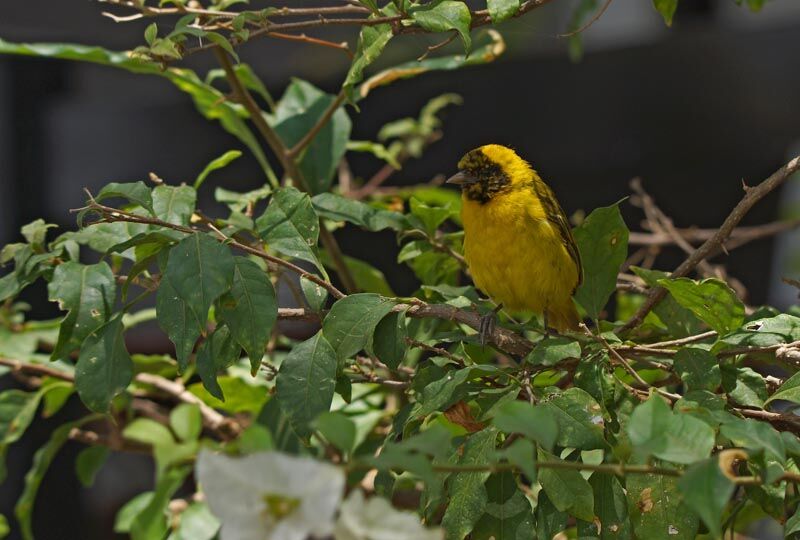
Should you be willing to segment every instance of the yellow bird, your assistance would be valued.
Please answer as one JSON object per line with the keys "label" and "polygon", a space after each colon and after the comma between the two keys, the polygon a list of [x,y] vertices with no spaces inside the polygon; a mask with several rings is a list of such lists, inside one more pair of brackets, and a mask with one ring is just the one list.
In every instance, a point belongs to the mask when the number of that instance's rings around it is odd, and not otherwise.
{"label": "yellow bird", "polygon": [[[459,172],[446,181],[462,187],[462,218],[464,230],[464,255],[475,284],[502,307],[514,311],[528,310],[543,314],[546,327],[560,332],[578,329],[579,317],[571,297],[582,281],[582,268],[579,254],[567,219],[553,192],[532,167],[512,150],[501,145],[489,144],[468,152],[458,163]],[[481,340],[485,340],[487,330],[494,322],[493,315],[482,323]]]}

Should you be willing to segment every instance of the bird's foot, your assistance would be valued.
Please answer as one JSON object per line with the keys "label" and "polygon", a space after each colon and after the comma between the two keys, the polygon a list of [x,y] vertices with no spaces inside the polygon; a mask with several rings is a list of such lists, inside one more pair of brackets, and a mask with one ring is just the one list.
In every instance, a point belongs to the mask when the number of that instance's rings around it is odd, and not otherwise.
{"label": "bird's foot", "polygon": [[497,313],[503,308],[502,304],[499,304],[489,313],[480,318],[479,335],[479,343],[483,346],[489,343],[490,338],[497,326]]}

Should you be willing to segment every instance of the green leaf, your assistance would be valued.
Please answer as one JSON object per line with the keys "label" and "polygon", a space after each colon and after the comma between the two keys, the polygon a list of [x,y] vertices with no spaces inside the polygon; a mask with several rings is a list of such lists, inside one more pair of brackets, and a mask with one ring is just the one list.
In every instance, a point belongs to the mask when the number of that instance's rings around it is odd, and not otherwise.
{"label": "green leaf", "polygon": [[566,513],[562,512],[557,509],[544,491],[539,493],[535,515],[536,515],[536,538],[543,538],[551,539],[566,529],[568,517]]}
{"label": "green leaf", "polygon": [[372,293],[361,293],[350,295],[336,302],[324,320],[322,332],[335,351],[337,358],[341,360],[352,356],[364,348],[380,320],[390,312],[394,305],[394,301]]}
{"label": "green leaf", "polygon": [[149,503],[152,499],[153,495],[152,491],[141,493],[130,500],[117,512],[114,525],[114,532],[121,533],[129,533],[132,522],[136,515],[142,511]]}
{"label": "green leaf", "polygon": [[487,0],[487,7],[493,24],[497,24],[515,16],[519,10],[520,4],[519,0]]}
{"label": "green leaf", "polygon": [[[582,520],[592,522],[594,517],[594,500],[591,487],[577,469],[568,469],[541,467],[538,471],[538,477],[544,491],[557,509],[562,512],[566,512]],[[539,461],[560,462],[556,457],[540,450],[539,455]]]}
{"label": "green leaf", "polygon": [[674,358],[674,367],[676,372],[681,378],[689,390],[708,390],[713,392],[720,385],[722,381],[719,364],[715,356],[706,350],[694,347],[685,347],[677,352]]}
{"label": "green leaf", "polygon": [[305,300],[312,311],[319,313],[325,306],[328,296],[328,291],[320,285],[302,276],[300,278],[300,284]]}
{"label": "green leaf", "polygon": [[211,540],[215,537],[220,526],[220,522],[211,512],[206,503],[196,502],[189,505],[180,515],[180,521],[176,533],[177,538],[173,540]]}
{"label": "green leaf", "polygon": [[745,448],[756,452],[764,450],[781,463],[785,463],[786,453],[784,442],[779,432],[772,428],[768,423],[751,419],[744,419],[732,417],[720,427],[720,434],[729,439],[735,446]]}
{"label": "green leaf", "polygon": [[635,449],[642,453],[652,455],[664,460],[684,464],[689,464],[708,457],[714,445],[714,431],[708,424],[688,414],[673,413],[659,395],[653,395],[644,403],[636,407],[631,415],[627,428],[628,435]]}
{"label": "green leaf", "polygon": [[738,367],[727,364],[721,364],[722,384],[723,388],[733,400],[742,405],[761,408],[763,407],[768,396],[767,393],[766,383],[761,375],[750,368],[746,367]]}
{"label": "green leaf", "polygon": [[57,228],[58,226],[54,224],[46,223],[43,219],[39,218],[21,227],[20,231],[22,235],[28,243],[37,248],[43,247],[46,240],[47,230],[51,228]]}
{"label": "green leaf", "polygon": [[598,319],[609,298],[616,290],[616,280],[619,269],[627,256],[628,230],[622,218],[617,204],[595,209],[573,233],[581,256],[584,280],[582,284],[575,293],[575,298],[593,319]]}
{"label": "green leaf", "polygon": [[295,346],[282,363],[276,381],[276,396],[284,413],[288,416],[295,431],[302,437],[310,435],[309,423],[322,413],[329,411],[334,392],[337,367],[336,351],[320,331],[312,338]]}
{"label": "green leaf", "polygon": [[181,371],[187,368],[190,356],[205,324],[205,316],[201,321],[190,307],[188,303],[182,299],[174,288],[168,276],[164,275],[161,279],[156,296],[156,307],[158,324],[175,345],[177,362]]}
{"label": "green leaf", "polygon": [[251,370],[254,374],[260,367],[265,348],[277,319],[278,309],[274,288],[269,278],[256,263],[243,257],[234,257],[233,283],[230,292],[220,298],[218,315],[228,326],[235,340],[243,347],[251,361]]}
{"label": "green leaf", "polygon": [[594,473],[589,480],[592,490],[595,504],[594,508],[596,516],[599,522],[588,523],[583,521],[578,522],[579,536],[582,539],[598,538],[600,540],[628,540],[632,538],[631,524],[628,515],[628,505],[625,492],[617,477],[609,474],[600,474]]}
{"label": "green leaf", "polygon": [[534,518],[530,502],[518,487],[513,474],[506,472],[492,474],[484,485],[488,495],[488,502],[484,513],[472,532],[471,538],[475,540],[507,540],[519,538],[524,538],[531,533],[534,525]]}
{"label": "green leaf", "polygon": [[186,305],[200,324],[204,326],[210,306],[214,301],[231,287],[233,278],[234,259],[228,247],[203,233],[195,233],[182,240],[170,250],[164,276],[170,283],[177,295]]}
{"label": "green leaf", "polygon": [[595,12],[598,8],[599,0],[580,0],[573,9],[567,29],[568,49],[570,59],[574,62],[579,62],[583,56],[583,33],[581,29]]}
{"label": "green leaf", "polygon": [[267,209],[256,221],[256,226],[259,234],[271,249],[290,257],[297,258],[319,265],[316,253],[316,249],[319,233],[319,220],[312,206],[309,196],[291,187],[284,187],[275,191]]}
{"label": "green leaf", "polygon": [[172,224],[186,226],[190,224],[191,217],[195,210],[196,200],[196,192],[192,187],[186,186],[179,186],[175,187],[162,184],[153,189],[152,193],[154,210],[157,217],[162,220]]}
{"label": "green leaf", "polygon": [[678,0],[653,0],[653,4],[656,10],[660,13],[664,20],[667,26],[672,26],[673,17],[678,5]]}
{"label": "green leaf", "polygon": [[196,177],[193,187],[195,190],[199,189],[209,174],[214,171],[225,167],[233,161],[241,157],[242,152],[238,150],[231,150],[224,153],[224,154],[208,163],[201,173]]}
{"label": "green leaf", "polygon": [[412,12],[412,19],[424,29],[433,32],[444,32],[456,29],[463,43],[465,52],[469,52],[471,45],[470,31],[471,19],[470,10],[464,2],[455,0],[436,0]]}
{"label": "green leaf", "polygon": [[194,404],[184,403],[174,408],[170,413],[170,426],[178,438],[186,442],[196,440],[200,435],[202,431],[202,420],[199,407]]}
{"label": "green leaf", "polygon": [[445,206],[430,206],[413,197],[410,200],[411,217],[412,223],[433,238],[439,226],[456,212],[451,208],[449,204]]}
{"label": "green leaf", "polygon": [[572,358],[578,360],[581,356],[581,348],[580,343],[572,339],[565,337],[555,337],[549,336],[537,343],[533,350],[524,360],[533,365],[551,366],[555,365],[564,360]]}
{"label": "green leaf", "polygon": [[547,449],[552,449],[558,437],[558,424],[552,412],[542,405],[531,405],[526,402],[516,401],[503,404],[498,410],[492,422],[494,426],[508,434],[519,433]]}
{"label": "green leaf", "polygon": [[241,348],[232,336],[229,327],[220,324],[215,330],[198,348],[196,358],[196,366],[204,387],[211,395],[220,400],[225,400],[224,392],[217,379],[218,374],[230,366],[238,359],[241,352]]}
{"label": "green leaf", "polygon": [[155,447],[172,445],[175,441],[171,433],[167,427],[154,420],[147,418],[137,418],[126,426],[123,431],[123,435],[125,438]]}
{"label": "green leaf", "polygon": [[120,183],[112,182],[103,187],[99,193],[95,196],[95,200],[99,202],[109,198],[119,197],[124,198],[133,203],[138,205],[147,210],[154,216],[156,215],[153,205],[153,200],[150,188],[142,181],[130,183]]}
{"label": "green leaf", "polygon": [[15,389],[0,392],[0,445],[4,446],[16,442],[22,436],[34,417],[41,398],[41,392],[27,392]]}
{"label": "green leaf", "polygon": [[708,528],[714,538],[721,537],[722,531],[723,513],[735,488],[731,480],[722,472],[717,456],[691,465],[678,481],[678,488],[681,493],[686,504],[698,514]]}
{"label": "green leaf", "polygon": [[75,464],[76,474],[79,480],[84,487],[90,487],[94,483],[95,477],[106,461],[110,453],[109,448],[101,446],[91,446],[83,449],[78,455]]}
{"label": "green leaf", "polygon": [[786,521],[785,525],[784,534],[785,538],[789,538],[791,534],[797,533],[800,529],[800,506],[798,506],[793,515]]}
{"label": "green leaf", "polygon": [[186,478],[191,471],[191,467],[177,467],[168,470],[158,482],[152,496],[144,507],[133,519],[130,526],[131,540],[151,540],[162,537],[166,534],[168,527],[166,512],[168,504],[175,493],[183,484]]}
{"label": "green leaf", "polygon": [[536,445],[529,440],[520,438],[511,443],[511,445],[497,452],[498,457],[503,457],[522,471],[531,483],[537,482],[536,458],[537,454]]}
{"label": "green leaf", "polygon": [[[300,155],[299,168],[312,194],[328,191],[339,163],[346,151],[346,146],[351,130],[351,121],[345,110],[340,106]],[[336,98],[332,95],[323,92],[306,81],[294,79],[286,90],[275,110],[274,129],[287,147],[294,147],[324,115]]]}
{"label": "green leaf", "polygon": [[348,98],[352,103],[355,86],[363,80],[364,73],[364,69],[372,63],[378,58],[393,35],[391,25],[387,24],[382,24],[378,25],[363,26],[359,35],[359,39],[354,59],[351,64],[342,87]]}
{"label": "green leaf", "polygon": [[[455,473],[450,480],[450,500],[442,520],[442,525],[446,532],[446,540],[461,540],[469,534],[483,513],[488,503],[488,495],[484,484],[490,475],[489,471]],[[491,463],[494,457],[495,443],[498,433],[492,428],[487,428],[470,436],[465,445],[463,453],[458,463],[465,466],[484,465]]]}
{"label": "green leaf", "polygon": [[[189,385],[188,390],[210,406],[232,414],[246,414],[255,415],[260,411],[269,397],[268,393],[263,385],[250,384],[243,378],[236,376],[223,376],[216,379],[221,394],[226,396],[224,402],[213,396],[200,383]],[[247,381],[252,380],[248,376]]]}
{"label": "green leaf", "polygon": [[148,45],[153,46],[157,37],[158,33],[158,28],[156,23],[152,23],[146,27],[144,34],[144,38]]}
{"label": "green leaf", "polygon": [[133,363],[125,345],[122,320],[119,316],[91,333],[83,343],[75,370],[75,387],[81,399],[90,410],[103,413],[108,411],[112,399],[127,388],[133,378]]}
{"label": "green leaf", "polygon": [[61,359],[79,347],[85,338],[96,329],[107,322],[113,309],[116,293],[115,279],[109,266],[104,262],[91,265],[84,265],[70,261],[57,266],[48,287],[49,299],[58,302],[60,309],[69,311],[60,326],[58,339],[51,356],[52,360]]}
{"label": "green leaf", "polygon": [[629,511],[636,538],[651,540],[695,540],[699,526],[697,514],[683,503],[677,487],[678,478],[668,476],[651,474],[635,474],[626,476],[626,486]]}
{"label": "green leaf", "polygon": [[586,392],[579,388],[570,388],[543,405],[556,421],[558,426],[558,436],[555,442],[560,446],[586,450],[607,448],[604,438],[604,421],[600,405]]}
{"label": "green leaf", "polygon": [[690,310],[698,317],[721,335],[726,334],[740,327],[744,320],[744,306],[735,293],[726,283],[714,278],[710,278],[699,282],[686,278],[658,280],[658,284],[666,288],[677,302],[684,307]]}
{"label": "green leaf", "polygon": [[365,203],[330,193],[321,193],[311,198],[314,208],[320,216],[336,221],[346,221],[373,232],[389,229],[399,231],[405,229],[405,217],[399,213],[380,209]]}
{"label": "green leaf", "polygon": [[800,372],[793,375],[788,379],[766,400],[765,405],[775,400],[782,400],[789,401],[793,403],[800,403]]}
{"label": "green leaf", "polygon": [[408,336],[406,326],[406,318],[404,312],[397,312],[386,315],[376,326],[372,338],[372,351],[382,362],[392,369],[397,369],[404,359],[408,346],[406,340]]}
{"label": "green leaf", "polygon": [[11,530],[7,520],[4,515],[0,514],[0,539],[5,538],[9,534]]}
{"label": "green leaf", "polygon": [[347,455],[351,455],[355,447],[356,441],[356,425],[352,420],[340,412],[322,412],[313,422],[314,427],[331,443]]}
{"label": "green leaf", "polygon": [[[391,297],[396,296],[394,292],[391,288],[383,272],[366,262],[355,258],[344,255],[343,259],[353,278],[357,289],[361,291],[374,293]],[[322,262],[329,268],[335,269],[327,253],[323,252]]]}
{"label": "green leaf", "polygon": [[63,445],[69,440],[69,433],[75,428],[79,427],[88,422],[98,420],[98,415],[90,415],[75,421],[65,423],[56,428],[52,433],[49,440],[34,453],[32,466],[25,476],[25,485],[22,493],[17,501],[15,508],[15,515],[19,524],[21,535],[24,540],[33,540],[32,523],[32,517],[35,499],[42,481],[50,465]]}

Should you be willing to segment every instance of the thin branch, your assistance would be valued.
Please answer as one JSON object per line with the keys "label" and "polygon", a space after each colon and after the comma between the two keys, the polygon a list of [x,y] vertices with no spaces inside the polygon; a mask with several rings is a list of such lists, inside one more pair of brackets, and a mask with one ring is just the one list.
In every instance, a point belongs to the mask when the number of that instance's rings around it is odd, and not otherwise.
{"label": "thin branch", "polygon": [[[800,156],[793,159],[755,187],[746,187],[744,196],[732,211],[714,235],[693,252],[670,276],[674,278],[683,277],[689,274],[699,263],[707,258],[711,253],[720,248],[741,220],[757,202],[783,183],[790,176],[800,168]],[[623,332],[630,330],[641,324],[647,314],[663,299],[667,292],[663,287],[655,287],[651,291],[644,303],[632,318],[618,330]]]}
{"label": "thin branch", "polygon": [[444,47],[453,41],[459,36],[458,32],[453,31],[449,37],[444,40],[433,45],[427,47],[426,51],[419,57],[418,56],[417,61],[422,61],[427,58],[430,53]]}
{"label": "thin branch", "polygon": [[313,127],[304,135],[298,143],[286,152],[287,159],[293,159],[297,157],[303,149],[307,147],[321,130],[328,122],[341,105],[346,97],[344,91],[340,91],[336,97],[331,103],[321,117],[317,121]]}
{"label": "thin branch", "polygon": [[14,371],[28,375],[45,376],[51,377],[70,382],[74,382],[74,374],[54,368],[44,364],[25,363],[18,360],[0,357],[0,365],[6,366],[10,368]]}
{"label": "thin branch", "polygon": [[567,33],[559,34],[558,37],[563,38],[570,37],[579,34],[583,32],[593,25],[606,11],[611,4],[612,0],[606,0],[602,7],[594,14],[592,18],[583,25],[577,29],[573,31]]}
{"label": "thin branch", "polygon": [[145,454],[151,455],[152,451],[149,446],[141,443],[120,437],[113,437],[95,432],[78,428],[74,428],[70,430],[68,437],[72,440],[88,446],[103,446],[115,451]]}
{"label": "thin branch", "polygon": [[304,33],[299,35],[276,32],[267,33],[267,37],[307,43],[313,45],[336,49],[345,52],[351,60],[354,58],[354,54],[350,49],[347,42],[342,42],[338,43],[308,36]]}

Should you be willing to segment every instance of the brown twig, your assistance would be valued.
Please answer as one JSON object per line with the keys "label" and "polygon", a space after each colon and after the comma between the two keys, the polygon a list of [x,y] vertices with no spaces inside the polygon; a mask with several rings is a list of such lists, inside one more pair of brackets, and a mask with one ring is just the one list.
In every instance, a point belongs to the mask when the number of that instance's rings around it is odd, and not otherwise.
{"label": "brown twig", "polygon": [[354,58],[354,54],[350,49],[347,42],[342,42],[338,43],[308,36],[304,33],[299,35],[276,32],[267,33],[267,37],[307,43],[313,45],[326,47],[343,51],[351,60]]}
{"label": "brown twig", "polygon": [[594,24],[606,11],[611,4],[612,0],[606,0],[599,10],[584,24],[576,30],[558,35],[559,38],[564,38],[573,36],[582,33]]}
{"label": "brown twig", "polygon": [[[769,177],[756,186],[752,187],[746,187],[744,196],[724,221],[716,233],[698,248],[670,275],[674,278],[683,277],[689,274],[699,263],[707,258],[716,249],[720,248],[741,220],[757,202],[780,185],[790,176],[800,168],[800,156],[794,158]],[[662,287],[655,287],[651,291],[644,303],[632,318],[618,330],[623,332],[628,331],[639,325],[647,314],[663,299],[667,291]]]}
{"label": "brown twig", "polygon": [[312,127],[307,132],[296,145],[286,151],[286,158],[293,159],[297,157],[303,149],[309,145],[320,131],[328,122],[341,105],[346,97],[344,91],[341,91],[331,103],[323,114]]}
{"label": "brown twig", "polygon": [[444,40],[433,45],[427,47],[426,51],[419,57],[418,56],[417,61],[422,61],[432,52],[444,47],[453,41],[458,37],[458,32],[454,31],[449,37]]}

